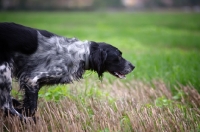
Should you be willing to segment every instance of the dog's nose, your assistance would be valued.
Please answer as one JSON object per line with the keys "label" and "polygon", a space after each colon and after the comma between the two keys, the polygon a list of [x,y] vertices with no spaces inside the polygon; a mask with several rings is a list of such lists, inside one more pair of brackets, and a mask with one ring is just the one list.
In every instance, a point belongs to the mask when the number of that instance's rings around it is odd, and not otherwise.
{"label": "dog's nose", "polygon": [[132,70],[136,67],[130,63],[129,66],[130,66]]}

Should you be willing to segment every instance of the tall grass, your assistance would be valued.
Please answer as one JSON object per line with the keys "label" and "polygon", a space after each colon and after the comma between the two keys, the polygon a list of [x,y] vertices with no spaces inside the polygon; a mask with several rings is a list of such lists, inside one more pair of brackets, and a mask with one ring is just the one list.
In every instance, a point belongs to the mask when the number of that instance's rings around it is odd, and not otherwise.
{"label": "tall grass", "polygon": [[173,96],[170,91],[163,82],[153,82],[154,86],[143,83],[139,81],[132,81],[128,83],[122,83],[117,80],[112,83],[105,80],[104,83],[95,83],[91,81],[86,81],[86,83],[76,83],[69,86],[62,86],[63,88],[68,90],[70,94],[69,94],[64,98],[56,102],[52,100],[47,102],[44,98],[40,98],[39,108],[36,115],[37,119],[36,124],[29,118],[30,122],[24,123],[19,121],[19,119],[15,117],[1,117],[0,127],[1,131],[22,131],[33,132],[66,131],[75,131],[80,132],[84,131],[91,132],[103,132],[120,131],[124,132],[131,131],[178,131],[182,132],[189,131],[200,131],[200,111],[199,109],[200,105],[199,98],[200,100],[200,95],[191,85],[187,86],[180,86],[181,88],[177,94]]}

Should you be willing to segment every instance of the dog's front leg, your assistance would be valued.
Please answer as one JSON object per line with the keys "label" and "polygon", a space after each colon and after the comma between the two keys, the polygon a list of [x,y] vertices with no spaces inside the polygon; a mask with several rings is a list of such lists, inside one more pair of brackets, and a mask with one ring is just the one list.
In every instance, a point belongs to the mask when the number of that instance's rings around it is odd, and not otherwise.
{"label": "dog's front leg", "polygon": [[[34,116],[35,113],[37,109],[38,92],[38,90],[40,88],[36,87],[32,87],[31,89],[29,88],[28,87],[25,91],[25,97],[23,101],[23,107],[25,110],[27,116]],[[36,91],[33,91],[33,89],[37,89]]]}
{"label": "dog's front leg", "polygon": [[23,109],[25,113],[26,116],[34,116],[35,113],[37,109],[37,104],[38,96],[39,86],[37,82],[38,81],[32,80],[34,79],[24,78],[26,79],[21,79],[20,82],[20,87],[24,89],[25,93],[23,103]]}

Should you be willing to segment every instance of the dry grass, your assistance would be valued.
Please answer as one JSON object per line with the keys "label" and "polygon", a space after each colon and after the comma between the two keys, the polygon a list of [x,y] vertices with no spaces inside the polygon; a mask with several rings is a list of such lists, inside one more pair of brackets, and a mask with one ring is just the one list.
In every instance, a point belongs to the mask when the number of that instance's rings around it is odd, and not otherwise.
{"label": "dry grass", "polygon": [[0,125],[0,131],[7,131],[16,132],[20,131],[27,132],[62,132],[67,131],[72,132],[114,132],[118,131],[122,132],[135,131],[144,132],[159,131],[168,131],[166,132],[175,131],[200,131],[200,94],[191,86],[181,86],[177,95],[172,95],[164,83],[160,82],[153,82],[154,86],[148,85],[141,82],[137,82],[133,81],[128,83],[122,83],[119,81],[115,81],[111,83],[105,81],[102,83],[91,82],[83,83],[78,83],[70,85],[70,91],[71,95],[62,100],[57,103],[53,101],[47,102],[40,98],[40,102],[37,114],[37,124],[33,123],[32,120],[25,124],[21,122],[15,117],[6,117],[1,116]]}

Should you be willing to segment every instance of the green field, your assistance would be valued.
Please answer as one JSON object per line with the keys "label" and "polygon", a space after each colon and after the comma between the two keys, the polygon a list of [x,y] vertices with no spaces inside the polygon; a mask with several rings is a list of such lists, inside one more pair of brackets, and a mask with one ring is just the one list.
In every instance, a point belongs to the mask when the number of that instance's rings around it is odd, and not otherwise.
{"label": "green field", "polygon": [[[45,29],[60,35],[68,37],[76,37],[82,40],[88,39],[86,40],[103,41],[109,43],[119,48],[123,52],[123,56],[132,62],[136,67],[135,71],[129,75],[127,80],[133,80],[137,79],[146,81],[155,80],[161,80],[172,87],[180,83],[184,85],[191,84],[200,92],[200,24],[200,14],[184,13],[108,13],[95,13],[87,12],[83,13],[53,12],[30,12],[26,13],[22,12],[18,13],[11,12],[9,13],[0,13],[0,21],[5,21],[14,22],[41,29]],[[109,76],[108,78],[114,79]]]}
{"label": "green field", "polygon": [[[74,109],[70,108],[66,111],[67,115],[63,117],[61,110],[65,112],[63,100],[60,102],[63,107],[58,110],[55,103],[40,104],[39,113],[43,117],[41,121],[46,125],[51,127],[43,128],[45,132],[47,130],[53,131],[55,130],[72,130],[76,125],[77,131],[96,131],[100,132],[119,131],[152,131],[193,131],[200,130],[199,109],[200,106],[199,101],[200,96],[196,90],[200,92],[200,15],[193,13],[166,13],[157,13],[153,12],[149,13],[113,12],[0,12],[0,22],[13,22],[22,24],[28,26],[47,30],[59,35],[67,37],[76,37],[82,40],[86,40],[101,41],[109,43],[117,47],[123,52],[123,56],[134,64],[136,67],[134,71],[128,75],[126,80],[119,80],[105,72],[102,83],[98,81],[97,75],[87,72],[84,81],[72,85],[62,86],[53,86],[48,89],[44,88],[40,93],[41,100],[45,99],[48,101],[59,101],[63,96],[68,98],[64,100],[68,107],[72,105]],[[141,107],[128,107],[126,103],[130,105],[133,97]],[[53,127],[54,122],[48,121],[57,118],[62,121]],[[94,118],[99,114],[108,118],[102,120],[101,117]],[[51,111],[57,111],[58,116],[51,116],[55,113]],[[67,128],[64,128],[64,122],[68,124]],[[118,101],[123,103],[118,105]],[[121,106],[125,101],[125,106]],[[52,109],[47,105],[51,105]],[[188,128],[187,124],[191,124]],[[119,96],[123,93],[124,96]],[[63,128],[59,129],[56,126]],[[157,89],[157,91],[150,92]],[[49,111],[50,115],[47,114]]]}

